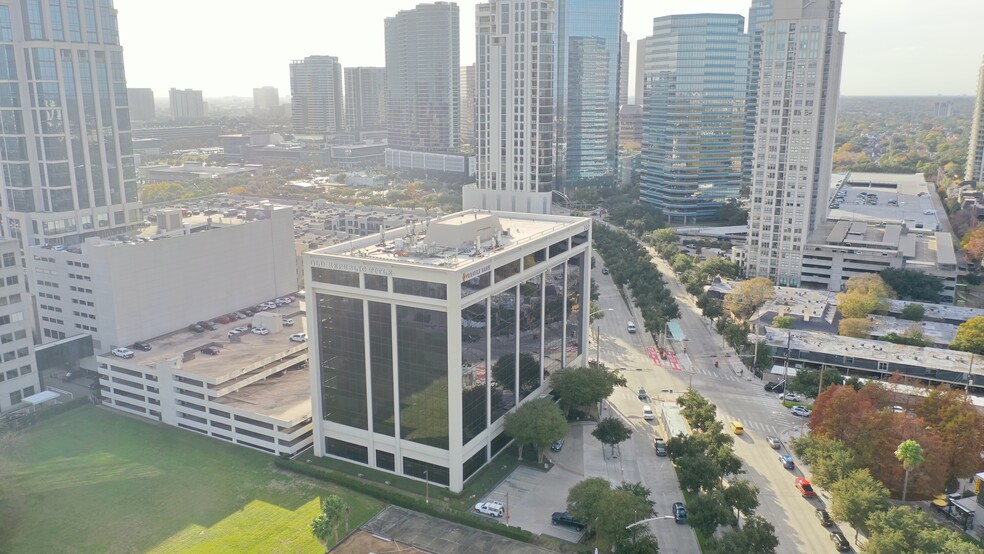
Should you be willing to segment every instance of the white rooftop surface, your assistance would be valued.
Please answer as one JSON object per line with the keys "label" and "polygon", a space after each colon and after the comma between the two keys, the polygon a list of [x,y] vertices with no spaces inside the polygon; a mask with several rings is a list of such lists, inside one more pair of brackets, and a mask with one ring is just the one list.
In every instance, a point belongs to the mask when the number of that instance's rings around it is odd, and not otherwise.
{"label": "white rooftop surface", "polygon": [[759,316],[765,313],[774,312],[781,315],[798,316],[806,320],[822,318],[827,314],[828,306],[837,304],[836,299],[836,293],[824,291],[777,286],[775,290],[776,294],[774,298],[763,305],[757,312]]}
{"label": "white rooftop surface", "polygon": [[984,316],[984,309],[947,305],[908,301],[894,300],[889,300],[890,310],[893,313],[899,313],[908,304],[918,304],[924,308],[924,319],[939,319],[958,320],[965,321],[974,317]]}
{"label": "white rooftop surface", "polygon": [[785,348],[789,339],[792,349],[843,356],[860,358],[918,366],[941,370],[966,373],[970,368],[971,354],[967,353],[930,347],[922,348],[895,344],[883,341],[859,339],[816,332],[767,328],[766,342],[772,346]]}
{"label": "white rooftop surface", "polygon": [[938,344],[948,344],[952,342],[956,333],[957,326],[945,323],[925,321],[911,321],[890,317],[874,315],[869,315],[868,319],[872,322],[871,335],[877,337],[883,336],[891,332],[901,335],[909,329],[916,328],[926,337],[931,339]]}
{"label": "white rooftop surface", "polygon": [[589,218],[583,218],[469,210],[387,231],[383,240],[380,234],[361,238],[316,250],[314,254],[342,255],[353,258],[419,266],[423,265],[453,270],[478,262],[487,256],[521,246],[551,232],[567,228],[581,221],[588,222]]}
{"label": "white rooftop surface", "polygon": [[[834,203],[836,191],[844,191],[845,195],[838,208],[830,208],[827,220],[838,220],[859,221],[873,223],[898,223],[909,222],[910,231],[915,228],[915,224],[921,223],[924,230],[931,232],[935,230],[940,218],[944,215],[936,213],[929,186],[921,175],[861,173],[851,173],[841,186],[832,189],[829,202]],[[857,203],[860,192],[877,197],[877,204],[870,206],[867,202]],[[898,206],[890,206],[889,201],[896,201]]]}
{"label": "white rooftop surface", "polygon": [[[279,332],[272,331],[265,336],[248,332],[233,339],[228,337],[228,332],[237,327],[246,327],[252,318],[217,325],[217,330],[198,333],[185,329],[145,341],[152,345],[152,350],[147,352],[134,349],[134,358],[127,360],[118,359],[110,352],[103,353],[105,358],[126,363],[138,364],[154,369],[158,363],[175,358],[182,360],[187,352],[191,359],[181,363],[180,371],[195,374],[207,382],[223,382],[225,377],[241,374],[243,368],[260,359],[266,358],[300,345],[289,340],[290,334],[306,332],[303,303],[297,301],[263,313],[274,313],[294,320],[293,327],[285,327]],[[200,350],[207,346],[217,346],[222,351],[217,355],[201,354]]]}

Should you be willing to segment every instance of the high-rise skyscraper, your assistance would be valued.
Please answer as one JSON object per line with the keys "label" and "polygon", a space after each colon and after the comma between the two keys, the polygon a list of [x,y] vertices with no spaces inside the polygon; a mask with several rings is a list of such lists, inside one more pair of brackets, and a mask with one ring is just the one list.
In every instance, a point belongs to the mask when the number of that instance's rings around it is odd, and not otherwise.
{"label": "high-rise skyscraper", "polygon": [[628,104],[630,68],[630,45],[627,34],[623,30],[621,34],[620,58],[619,77],[619,108],[624,105]]}
{"label": "high-rise skyscraper", "polygon": [[744,105],[746,93],[748,62],[748,37],[744,32],[744,18],[738,14],[691,14],[655,18],[650,49],[652,60],[645,77],[644,123],[640,186],[640,199],[661,209],[670,222],[688,223],[713,216],[726,199],[737,197],[740,189],[742,157],[746,143]]}
{"label": "high-rise skyscraper", "polygon": [[746,121],[746,143],[742,161],[742,185],[750,188],[753,163],[752,164],[758,100],[758,90],[762,41],[761,24],[772,17],[774,0],[753,0],[749,11],[747,33],[749,37],[748,75],[747,94],[745,103]]}
{"label": "high-rise skyscraper", "polygon": [[354,132],[372,130],[380,130],[385,127],[386,115],[386,69],[379,67],[352,67],[344,69],[345,79],[345,113],[347,130]]}
{"label": "high-rise skyscraper", "polygon": [[268,86],[253,88],[253,111],[254,115],[261,116],[278,115],[280,108],[280,104],[279,91],[276,87]]}
{"label": "high-rise skyscraper", "polygon": [[140,121],[144,122],[153,121],[156,117],[156,110],[154,94],[152,89],[148,88],[127,88],[127,94],[131,121]]}
{"label": "high-rise skyscraper", "polygon": [[387,111],[388,145],[395,149],[428,152],[454,152],[460,148],[460,112],[459,9],[456,3],[436,2],[401,11],[385,20]]}
{"label": "high-rise skyscraper", "polygon": [[0,75],[0,138],[0,185],[2,200],[0,227],[4,237],[20,239],[24,247],[42,244],[72,244],[89,235],[117,234],[142,221],[132,150],[130,124],[122,49],[119,42],[116,11],[111,0],[100,1],[98,9],[83,9],[82,2],[44,2],[35,0],[0,4],[0,54],[4,61]]}
{"label": "high-rise skyscraper", "polygon": [[622,0],[557,0],[556,5],[555,120],[557,184],[566,187],[580,185],[614,185],[617,163],[618,110],[620,95],[620,52],[622,48]]}
{"label": "high-rise skyscraper", "polygon": [[766,277],[781,285],[798,286],[802,269],[803,249],[809,234],[825,220],[831,173],[837,100],[839,95],[844,35],[839,29],[840,0],[804,3],[800,0],[775,0],[773,17],[761,24],[762,42],[754,148],[746,271],[750,277]]}
{"label": "high-rise skyscraper", "polygon": [[635,76],[633,103],[640,106],[644,106],[644,95],[645,77],[650,58],[650,50],[649,46],[652,41],[652,37],[646,37],[636,41]]}
{"label": "high-rise skyscraper", "polygon": [[476,67],[474,63],[470,65],[461,67],[461,84],[460,88],[461,108],[460,112],[461,118],[461,131],[460,135],[463,144],[468,144],[473,146],[475,141],[475,98],[476,76]]}
{"label": "high-rise skyscraper", "polygon": [[554,173],[553,141],[554,129],[554,2],[550,0],[495,0],[476,5],[476,123],[477,184],[463,188],[464,208],[473,208],[532,213],[549,213]]}
{"label": "high-rise skyscraper", "polygon": [[202,119],[205,115],[205,104],[203,100],[202,91],[190,89],[179,90],[172,87],[169,91],[169,99],[172,119],[176,121]]}
{"label": "high-rise skyscraper", "polygon": [[973,114],[972,127],[968,152],[965,179],[984,183],[984,57],[979,70],[977,93]]}
{"label": "high-rise skyscraper", "polygon": [[337,57],[323,55],[307,56],[302,60],[291,61],[290,76],[292,103],[291,109],[293,129],[296,134],[319,135],[329,139],[344,129],[342,68]]}

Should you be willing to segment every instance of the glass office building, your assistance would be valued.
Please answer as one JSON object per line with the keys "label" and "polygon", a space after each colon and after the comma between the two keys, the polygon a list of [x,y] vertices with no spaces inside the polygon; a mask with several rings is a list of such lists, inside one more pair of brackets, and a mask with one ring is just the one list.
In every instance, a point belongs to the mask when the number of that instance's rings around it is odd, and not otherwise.
{"label": "glass office building", "polygon": [[459,492],[465,481],[507,445],[510,439],[503,434],[504,416],[526,400],[543,395],[548,377],[563,367],[582,364],[586,340],[590,219],[468,211],[432,220],[426,225],[388,232],[391,238],[365,237],[305,255],[309,291],[309,339],[311,347],[316,453],[439,484]]}
{"label": "glass office building", "polygon": [[613,185],[617,172],[618,122],[622,41],[622,0],[556,0],[556,118],[557,182],[564,187],[580,185]]}
{"label": "glass office building", "polygon": [[741,185],[743,156],[746,148],[746,118],[745,107],[749,46],[742,16],[726,14],[694,14],[662,17],[654,19],[654,32],[648,48],[648,68],[645,74],[642,165],[640,184],[640,199],[661,209],[669,222],[688,223],[712,216],[727,198],[737,198]]}
{"label": "glass office building", "polygon": [[0,4],[0,187],[3,237],[20,239],[24,247],[41,244],[71,244],[81,242],[85,236],[119,234],[142,222],[131,137],[130,118],[122,48],[120,44],[116,11],[111,0],[25,0]]}

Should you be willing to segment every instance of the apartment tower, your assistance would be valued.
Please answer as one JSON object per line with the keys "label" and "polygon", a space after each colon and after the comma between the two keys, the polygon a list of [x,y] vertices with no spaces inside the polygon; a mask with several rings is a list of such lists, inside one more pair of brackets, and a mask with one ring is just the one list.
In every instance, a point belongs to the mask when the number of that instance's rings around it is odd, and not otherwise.
{"label": "apartment tower", "polygon": [[965,180],[975,180],[978,183],[984,183],[984,58],[982,58],[978,79],[977,94],[973,112],[972,128],[969,145]]}
{"label": "apartment tower", "polygon": [[844,35],[839,29],[840,0],[804,3],[800,0],[775,0],[773,17],[761,24],[761,54],[756,125],[755,129],[746,271],[750,277],[767,277],[779,285],[798,286],[802,269],[803,249],[809,234],[825,220],[831,173],[837,101],[839,94]]}
{"label": "apartment tower", "polygon": [[457,3],[436,2],[401,11],[385,20],[386,92],[388,144],[392,149],[425,152],[457,152],[460,147],[460,64],[459,57],[460,33],[459,10]]}
{"label": "apartment tower", "polygon": [[186,121],[200,119],[205,117],[205,104],[203,100],[203,95],[201,90],[188,89],[180,90],[172,87],[169,91],[169,100],[172,119],[176,121]]}
{"label": "apartment tower", "polygon": [[344,127],[342,76],[342,68],[337,57],[323,55],[307,56],[302,60],[292,61],[290,65],[290,76],[292,103],[291,112],[294,132],[298,134],[321,136],[327,139],[342,131]]}
{"label": "apartment tower", "polygon": [[351,132],[378,130],[384,129],[386,121],[386,69],[379,67],[352,67],[344,69],[345,81],[345,107],[346,129]]}
{"label": "apartment tower", "polygon": [[476,129],[477,183],[463,188],[464,207],[516,212],[549,213],[551,192],[554,181],[554,28],[555,15],[553,0],[496,0],[476,5]]}

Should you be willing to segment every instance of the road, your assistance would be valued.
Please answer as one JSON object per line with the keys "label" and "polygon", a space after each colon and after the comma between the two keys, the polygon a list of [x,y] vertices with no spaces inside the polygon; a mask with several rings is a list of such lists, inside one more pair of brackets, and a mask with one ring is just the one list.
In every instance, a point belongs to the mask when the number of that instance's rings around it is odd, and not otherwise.
{"label": "road", "polygon": [[[623,300],[609,276],[602,273],[603,264],[600,257],[591,275],[599,285],[599,307],[606,312],[592,327],[591,358],[598,356],[595,334],[600,330],[600,360],[610,367],[623,368],[629,387],[616,391],[609,400],[613,407],[626,416],[636,429],[651,437],[656,431],[641,418],[642,403],[637,396],[638,387],[644,387],[656,405],[660,400],[672,402],[690,383],[717,406],[718,418],[726,423],[732,420],[742,421],[746,433],[736,437],[735,450],[745,463],[745,474],[741,476],[759,488],[760,505],[756,513],[774,524],[780,544],[777,552],[819,552],[832,550],[828,530],[819,525],[813,510],[823,507],[823,499],[805,500],[794,487],[794,478],[804,476],[798,469],[792,471],[784,469],[778,459],[779,454],[787,454],[785,443],[801,429],[805,421],[792,415],[779,402],[777,395],[763,391],[762,382],[746,374],[731,350],[716,333],[708,329],[708,324],[665,263],[657,261],[670,291],[679,302],[681,314],[680,325],[688,340],[682,343],[670,341],[680,360],[680,370],[659,366],[647,355],[647,349],[655,347],[652,337],[644,331],[638,311]],[[778,452],[767,445],[766,436],[779,436],[784,445]],[[657,510],[667,509],[676,498],[655,498]],[[639,333],[629,335],[626,324],[631,321],[639,326]],[[659,522],[651,528],[659,536]],[[640,471],[646,483],[647,471]]]}

